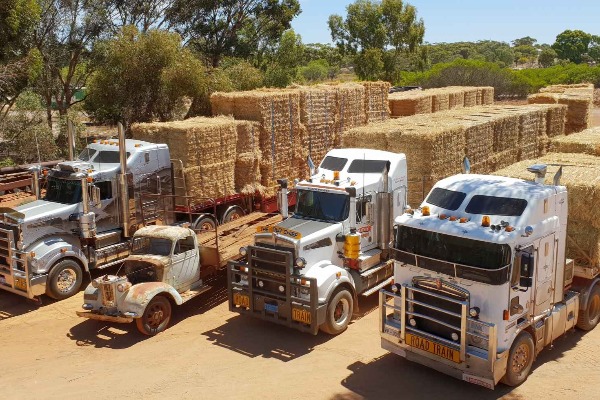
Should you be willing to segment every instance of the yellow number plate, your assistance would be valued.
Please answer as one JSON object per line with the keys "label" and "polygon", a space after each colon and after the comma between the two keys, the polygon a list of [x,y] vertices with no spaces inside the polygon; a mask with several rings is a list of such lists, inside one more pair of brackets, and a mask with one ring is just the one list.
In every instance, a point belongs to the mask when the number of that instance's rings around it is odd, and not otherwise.
{"label": "yellow number plate", "polygon": [[17,277],[15,277],[15,287],[18,289],[25,291],[27,290],[27,285],[25,279]]}
{"label": "yellow number plate", "polygon": [[311,324],[311,313],[303,309],[300,309],[292,308],[292,319],[306,324]]}
{"label": "yellow number plate", "polygon": [[443,345],[439,344],[427,339],[412,334],[406,333],[405,338],[405,343],[410,346],[421,350],[426,351],[439,357],[452,361],[456,363],[460,363],[460,352]]}
{"label": "yellow number plate", "polygon": [[241,306],[247,308],[249,308],[249,297],[238,293],[234,293],[233,296],[233,303],[236,305]]}

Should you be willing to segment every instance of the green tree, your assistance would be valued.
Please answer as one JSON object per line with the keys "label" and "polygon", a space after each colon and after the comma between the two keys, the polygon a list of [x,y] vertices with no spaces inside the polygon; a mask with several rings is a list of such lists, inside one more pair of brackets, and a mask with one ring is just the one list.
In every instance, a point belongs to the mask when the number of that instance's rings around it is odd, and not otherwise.
{"label": "green tree", "polygon": [[301,12],[298,0],[227,0],[217,1],[195,0],[175,0],[173,7],[168,12],[168,20],[190,45],[207,57],[213,67],[217,67],[224,56],[232,56],[246,58],[252,55],[256,56],[266,48],[277,43],[283,33],[291,27],[291,21]]}
{"label": "green tree", "polygon": [[323,81],[328,77],[329,73],[330,67],[326,60],[320,59],[322,60],[313,60],[309,62],[306,66],[300,68],[299,72],[303,79],[309,83],[313,83]]}
{"label": "green tree", "polygon": [[512,45],[515,47],[523,46],[527,46],[534,47],[538,40],[531,37],[527,36],[522,38],[516,39],[512,41]]}
{"label": "green tree", "polygon": [[264,79],[263,72],[259,69],[255,67],[249,62],[242,59],[230,58],[225,60],[220,64],[223,71],[227,76],[231,82],[233,90],[240,91],[250,90],[262,87],[264,84]]}
{"label": "green tree", "polygon": [[39,53],[33,49],[32,41],[35,29],[39,21],[41,10],[36,0],[3,0],[0,5],[0,121],[5,117],[22,91],[32,84],[39,74],[41,67]]}
{"label": "green tree", "polygon": [[568,60],[575,63],[581,63],[584,54],[588,53],[588,47],[593,40],[593,36],[580,30],[565,30],[556,37],[556,40],[552,47],[557,53],[559,58],[562,59]]}
{"label": "green tree", "polygon": [[172,9],[176,0],[111,0],[112,9],[111,20],[113,23],[113,28],[117,34],[121,28],[129,25],[133,25],[141,32],[146,32],[150,29],[158,29],[162,28],[168,24],[167,15]]}
{"label": "green tree", "polygon": [[[392,81],[399,77],[398,64],[401,58],[417,53],[419,47],[422,43],[425,30],[423,19],[417,19],[417,12],[415,7],[400,0],[382,0],[381,2],[368,0],[358,0],[347,7],[347,14],[345,19],[338,15],[331,15],[328,22],[332,38],[340,49],[354,56],[358,74],[361,79],[386,79]],[[374,61],[371,71],[367,60]]]}
{"label": "green tree", "polygon": [[558,56],[556,52],[556,51],[549,47],[547,48],[542,49],[539,55],[538,60],[539,63],[542,67],[546,68],[551,66],[554,65],[555,61]]}
{"label": "green tree", "polygon": [[187,49],[182,48],[179,34],[158,30],[151,30],[146,33],[140,33],[135,27],[125,27],[115,38],[97,45],[96,71],[88,85],[89,94],[85,106],[97,121],[104,122],[124,121],[128,125],[134,122],[146,122],[157,120],[166,121],[185,114],[184,104],[186,98],[195,98],[206,91],[207,81],[206,72],[201,62]]}
{"label": "green tree", "polygon": [[265,83],[267,86],[280,87],[284,87],[290,84],[298,74],[298,70],[302,62],[304,47],[301,40],[301,36],[297,34],[291,29],[283,33],[279,45],[267,56],[268,64],[265,75]]}

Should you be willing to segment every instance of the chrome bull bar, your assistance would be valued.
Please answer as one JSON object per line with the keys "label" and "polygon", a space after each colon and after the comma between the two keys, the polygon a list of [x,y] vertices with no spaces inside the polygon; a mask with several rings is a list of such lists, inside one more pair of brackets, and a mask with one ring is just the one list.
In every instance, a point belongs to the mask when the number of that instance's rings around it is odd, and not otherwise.
{"label": "chrome bull bar", "polygon": [[6,263],[0,263],[0,290],[3,290],[32,299],[45,293],[46,275],[33,276],[30,272],[26,253],[16,249],[16,243],[13,230],[0,228],[0,258],[4,259]]}

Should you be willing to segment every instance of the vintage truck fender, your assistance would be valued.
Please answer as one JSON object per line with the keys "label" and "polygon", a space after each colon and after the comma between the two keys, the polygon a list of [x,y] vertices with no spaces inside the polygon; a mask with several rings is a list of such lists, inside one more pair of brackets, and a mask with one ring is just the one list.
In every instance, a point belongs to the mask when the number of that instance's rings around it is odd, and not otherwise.
{"label": "vintage truck fender", "polygon": [[181,296],[173,287],[166,283],[160,282],[144,282],[132,286],[120,303],[118,307],[121,312],[132,312],[138,317],[142,316],[145,309],[148,304],[155,296],[163,293],[175,303],[180,306],[183,302]]}
{"label": "vintage truck fender", "polygon": [[31,258],[31,262],[32,272],[39,274],[43,274],[48,273],[52,266],[62,259],[67,258],[71,258],[75,259],[82,265],[84,270],[88,272],[88,260],[81,250],[77,241],[72,238],[60,236],[54,236],[41,239],[28,246],[26,251],[30,254],[33,252],[35,256]]}
{"label": "vintage truck fender", "polygon": [[326,304],[335,290],[341,285],[344,285],[350,288],[351,293],[356,303],[356,294],[354,281],[348,271],[330,263],[330,261],[326,260],[315,264],[305,273],[305,277],[312,277],[317,278],[317,282],[319,297],[319,304]]}

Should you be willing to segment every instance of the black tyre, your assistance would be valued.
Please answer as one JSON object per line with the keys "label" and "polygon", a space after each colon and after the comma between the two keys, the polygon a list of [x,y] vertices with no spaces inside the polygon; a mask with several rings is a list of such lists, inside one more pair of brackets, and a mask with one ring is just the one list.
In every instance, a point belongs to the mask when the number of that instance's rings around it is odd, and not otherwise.
{"label": "black tyre", "polygon": [[594,328],[598,323],[600,319],[600,286],[597,285],[592,288],[585,310],[580,310],[576,326],[583,330],[588,331]]}
{"label": "black tyre", "polygon": [[83,278],[81,266],[75,260],[69,259],[64,259],[53,266],[49,273],[46,288],[46,294],[54,299],[61,300],[72,296],[80,290]]}
{"label": "black tyre", "polygon": [[245,214],[244,210],[241,207],[237,206],[233,206],[229,208],[228,208],[223,215],[221,221],[222,224],[236,220],[244,216]]}
{"label": "black tyre", "polygon": [[202,214],[195,220],[192,226],[193,229],[203,231],[207,231],[216,229],[216,222],[214,218],[211,214]]}
{"label": "black tyre", "polygon": [[164,295],[156,295],[149,303],[146,307],[142,316],[142,317],[136,319],[136,324],[139,331],[144,335],[153,336],[165,330],[170,322],[171,316],[171,305],[169,301]]}
{"label": "black tyre", "polygon": [[326,316],[326,320],[320,327],[321,330],[331,335],[336,335],[341,333],[346,330],[353,315],[353,299],[351,293],[346,289],[338,289],[332,296],[327,306]]}
{"label": "black tyre", "polygon": [[530,372],[533,363],[534,355],[534,342],[532,336],[527,332],[522,332],[515,340],[511,347],[508,358],[506,374],[501,380],[501,382],[509,386],[517,386],[523,383],[527,378]]}

